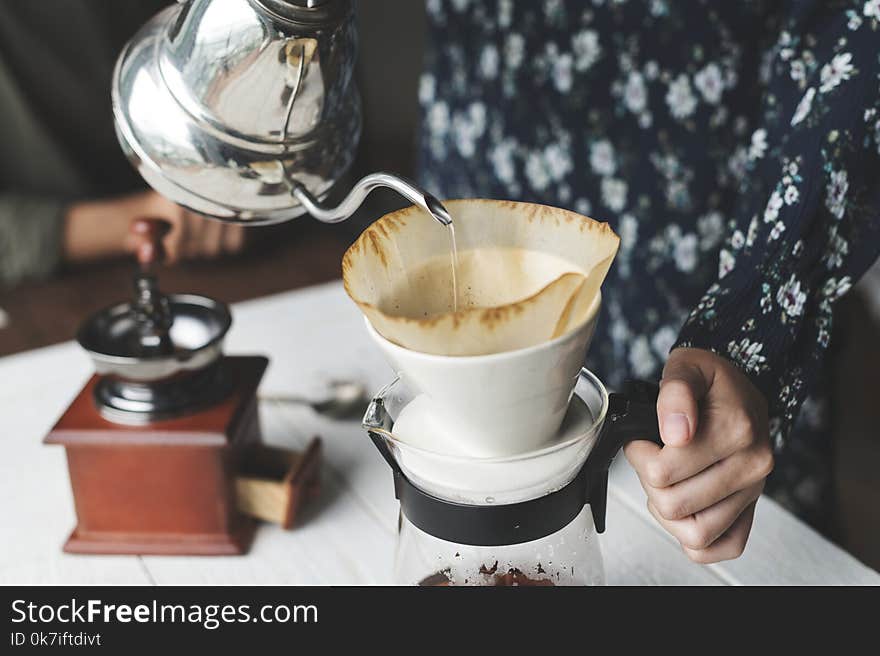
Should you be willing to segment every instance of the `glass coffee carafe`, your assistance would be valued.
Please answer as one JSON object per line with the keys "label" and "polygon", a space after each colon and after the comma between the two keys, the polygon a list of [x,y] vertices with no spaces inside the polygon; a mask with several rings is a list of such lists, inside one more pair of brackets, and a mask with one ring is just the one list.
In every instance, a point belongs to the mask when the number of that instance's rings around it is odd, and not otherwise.
{"label": "glass coffee carafe", "polygon": [[603,585],[604,569],[597,534],[604,531],[608,467],[621,446],[632,439],[650,439],[659,443],[656,410],[657,385],[632,380],[618,393],[609,394],[596,376],[584,368],[580,373],[567,414],[557,437],[545,447],[520,455],[495,458],[477,458],[439,454],[414,445],[395,434],[395,423],[407,421],[405,410],[419,395],[401,376],[380,391],[371,403],[363,422],[369,436],[393,470],[396,495],[401,505],[394,575],[397,583],[419,585]]}
{"label": "glass coffee carafe", "polygon": [[553,533],[524,543],[488,546],[463,544],[436,537],[420,529],[401,512],[394,576],[396,582],[404,585],[441,586],[502,586],[603,585],[605,581],[603,563],[593,519],[589,509],[586,505],[569,523]]}

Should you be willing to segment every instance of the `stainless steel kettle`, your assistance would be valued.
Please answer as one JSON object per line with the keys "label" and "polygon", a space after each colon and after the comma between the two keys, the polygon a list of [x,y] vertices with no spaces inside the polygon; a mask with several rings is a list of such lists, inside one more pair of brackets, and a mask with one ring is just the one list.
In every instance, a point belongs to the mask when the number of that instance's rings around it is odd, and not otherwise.
{"label": "stainless steel kettle", "polygon": [[141,28],[121,52],[113,75],[112,98],[116,130],[124,151],[148,183],[163,195],[194,211],[223,221],[252,224],[278,223],[307,213],[324,222],[339,222],[352,214],[372,188],[390,186],[446,225],[452,220],[438,200],[405,179],[389,173],[374,173],[360,180],[337,207],[324,207],[320,202],[351,164],[361,132],[360,101],[352,77],[357,45],[353,0],[185,0],[162,11]]}

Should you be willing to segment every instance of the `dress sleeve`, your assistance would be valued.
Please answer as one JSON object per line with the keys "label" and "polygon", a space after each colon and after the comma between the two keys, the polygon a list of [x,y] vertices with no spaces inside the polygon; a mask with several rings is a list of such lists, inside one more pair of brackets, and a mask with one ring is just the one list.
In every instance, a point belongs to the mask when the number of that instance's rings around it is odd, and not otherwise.
{"label": "dress sleeve", "polygon": [[761,77],[764,93],[759,122],[749,145],[748,169],[741,186],[739,206],[720,254],[718,276],[686,320],[675,345],[707,349],[728,358],[746,372],[768,400],[774,445],[781,447],[803,401],[820,373],[832,330],[834,303],[863,275],[880,254],[880,0],[853,3],[850,10],[828,9],[826,2],[799,3],[797,13],[784,18],[777,40],[766,56]]}
{"label": "dress sleeve", "polygon": [[64,204],[57,200],[5,192],[0,192],[0,287],[11,286],[27,278],[43,278],[51,274],[60,262],[62,246]]}

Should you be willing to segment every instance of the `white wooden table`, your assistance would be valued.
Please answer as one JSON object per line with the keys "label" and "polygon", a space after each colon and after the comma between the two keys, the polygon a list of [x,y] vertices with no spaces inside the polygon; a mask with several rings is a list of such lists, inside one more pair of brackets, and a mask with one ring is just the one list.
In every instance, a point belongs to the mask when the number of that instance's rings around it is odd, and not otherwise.
{"label": "white wooden table", "polygon": [[[394,549],[397,512],[389,470],[356,421],[329,420],[304,407],[265,401],[260,408],[265,440],[280,445],[301,448],[314,433],[323,436],[325,448],[322,494],[307,523],[293,532],[262,524],[249,555],[237,557],[174,557],[84,556],[62,554],[61,547],[75,521],[63,448],[44,446],[40,442],[91,373],[90,361],[73,342],[0,359],[0,437],[3,449],[0,461],[0,498],[4,503],[0,536],[0,584],[379,584],[389,582]],[[880,584],[880,576],[817,534],[768,498],[761,499],[746,554],[736,561],[707,566],[692,564],[647,513],[643,491],[623,457],[614,464],[608,500],[608,529],[601,539],[609,584]],[[360,380],[373,392],[392,378],[391,371],[368,339],[359,311],[345,296],[338,282],[235,305],[234,324],[227,341],[227,353],[262,353],[272,359],[260,391],[268,395],[321,395],[328,379]]]}

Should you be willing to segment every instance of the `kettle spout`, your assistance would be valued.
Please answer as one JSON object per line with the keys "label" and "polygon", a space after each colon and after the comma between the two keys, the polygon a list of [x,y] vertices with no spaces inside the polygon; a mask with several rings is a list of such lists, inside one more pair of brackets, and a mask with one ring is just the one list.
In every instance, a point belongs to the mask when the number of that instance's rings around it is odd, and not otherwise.
{"label": "kettle spout", "polygon": [[310,215],[324,223],[337,223],[349,218],[360,206],[370,192],[379,187],[386,187],[395,191],[417,206],[421,208],[442,225],[447,226],[453,222],[448,211],[438,199],[419,187],[411,181],[391,173],[378,172],[367,175],[356,183],[345,198],[335,207],[326,207],[303,185],[295,180],[285,177],[291,193]]}

